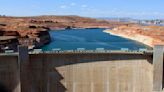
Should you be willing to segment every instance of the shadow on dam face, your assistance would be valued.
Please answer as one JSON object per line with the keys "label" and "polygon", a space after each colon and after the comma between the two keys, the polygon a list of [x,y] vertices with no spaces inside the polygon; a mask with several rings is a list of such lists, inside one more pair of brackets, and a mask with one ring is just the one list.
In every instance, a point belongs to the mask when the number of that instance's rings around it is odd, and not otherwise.
{"label": "shadow on dam face", "polygon": [[4,83],[0,82],[0,92],[13,92],[8,88],[7,87]]}
{"label": "shadow on dam face", "polygon": [[0,82],[0,92],[13,92],[8,88],[7,87],[4,83]]}
{"label": "shadow on dam face", "polygon": [[[146,60],[151,64],[153,63],[152,58],[153,60],[153,55],[136,54],[42,54],[42,55],[40,54],[44,60],[47,60],[45,61],[52,63],[49,65],[53,65],[54,67],[58,67],[62,66],[71,65],[85,63],[92,63],[96,62],[109,61],[109,62],[116,61],[128,61],[133,60],[131,61],[135,60],[133,61],[138,60]],[[38,59],[37,55],[33,55],[36,56]]]}

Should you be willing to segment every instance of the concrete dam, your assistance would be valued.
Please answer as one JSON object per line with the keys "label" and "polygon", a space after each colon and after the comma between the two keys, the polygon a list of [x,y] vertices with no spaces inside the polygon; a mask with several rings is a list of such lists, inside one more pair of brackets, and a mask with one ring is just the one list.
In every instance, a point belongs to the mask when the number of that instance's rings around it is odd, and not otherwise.
{"label": "concrete dam", "polygon": [[0,82],[4,84],[7,89],[11,90],[11,92],[162,92],[163,84],[163,46],[156,46],[153,51],[134,52],[124,51],[108,51],[98,52],[94,51],[90,52],[73,52],[75,53],[69,52],[61,52],[55,53],[57,52],[45,53],[44,52],[38,53],[28,53],[28,48],[19,46],[19,53],[4,54],[0,54]]}

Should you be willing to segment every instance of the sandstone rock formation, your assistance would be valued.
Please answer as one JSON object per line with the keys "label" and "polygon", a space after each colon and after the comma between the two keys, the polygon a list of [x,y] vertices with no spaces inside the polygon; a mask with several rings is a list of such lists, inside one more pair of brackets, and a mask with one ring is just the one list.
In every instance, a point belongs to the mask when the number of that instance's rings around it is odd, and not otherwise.
{"label": "sandstone rock formation", "polygon": [[50,36],[46,28],[42,27],[39,27],[35,25],[36,26],[35,28],[31,27],[31,24],[27,22],[26,21],[26,20],[19,18],[2,17],[1,17],[0,18],[0,36],[16,36],[18,38],[19,42],[19,44],[24,45],[28,45],[30,48],[44,46],[42,45],[46,44],[50,42]]}
{"label": "sandstone rock formation", "polygon": [[130,39],[138,41],[147,45],[151,47],[154,47],[156,45],[164,45],[164,27],[160,26],[149,26],[133,25],[125,25],[123,26],[117,27],[111,30],[108,30],[104,31],[115,35],[124,37]]}

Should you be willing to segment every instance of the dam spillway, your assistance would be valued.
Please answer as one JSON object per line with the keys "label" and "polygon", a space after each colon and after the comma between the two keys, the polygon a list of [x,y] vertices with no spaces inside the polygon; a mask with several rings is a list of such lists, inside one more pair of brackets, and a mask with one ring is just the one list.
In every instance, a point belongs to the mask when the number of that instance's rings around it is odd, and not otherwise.
{"label": "dam spillway", "polygon": [[[10,54],[0,54],[0,82],[4,83],[7,87],[7,88],[12,90],[12,92],[153,92],[153,89],[158,89],[158,86],[154,88],[153,84],[157,85],[160,84],[161,78],[154,77],[153,58],[153,51],[147,52],[139,52],[117,51],[112,51],[98,52],[94,51],[92,52],[88,51],[84,52],[74,52],[76,53],[68,52],[60,52],[56,53],[52,52],[40,53],[30,53],[29,55],[26,48],[20,48],[20,53]],[[160,66],[155,70],[160,70]],[[160,61],[159,57],[157,61]],[[155,82],[152,80],[156,80]],[[159,51],[159,49],[156,50]]]}

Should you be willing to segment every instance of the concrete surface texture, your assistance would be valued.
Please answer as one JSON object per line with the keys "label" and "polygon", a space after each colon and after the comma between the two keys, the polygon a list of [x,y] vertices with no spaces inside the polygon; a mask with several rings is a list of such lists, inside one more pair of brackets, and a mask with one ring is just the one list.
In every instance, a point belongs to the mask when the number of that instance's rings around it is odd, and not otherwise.
{"label": "concrete surface texture", "polygon": [[8,91],[9,89],[9,92],[12,90],[12,92],[19,92],[20,86],[20,82],[19,78],[20,80],[19,74],[19,70],[18,65],[19,67],[18,61],[18,57],[16,56],[0,56],[0,84],[4,86],[4,88],[5,86]]}
{"label": "concrete surface texture", "polygon": [[[17,59],[17,56],[0,56],[0,80],[6,83],[7,87],[11,89],[14,92],[153,92],[153,74],[152,55],[140,54],[109,54],[111,53],[91,54],[87,53],[87,54],[52,54],[42,54],[29,54],[29,60],[25,63],[20,63],[24,68],[19,68],[19,63]],[[19,76],[19,69],[24,69],[24,74]],[[20,81],[21,79],[21,89],[19,88]],[[14,91],[18,89],[20,91]]]}

